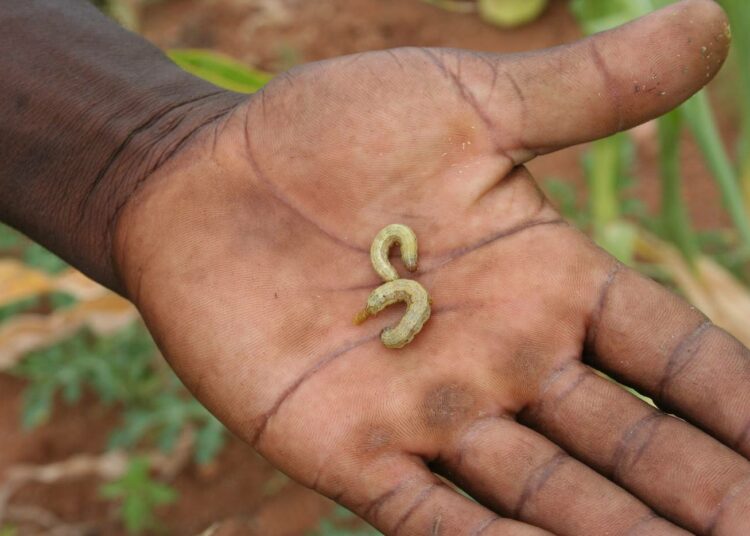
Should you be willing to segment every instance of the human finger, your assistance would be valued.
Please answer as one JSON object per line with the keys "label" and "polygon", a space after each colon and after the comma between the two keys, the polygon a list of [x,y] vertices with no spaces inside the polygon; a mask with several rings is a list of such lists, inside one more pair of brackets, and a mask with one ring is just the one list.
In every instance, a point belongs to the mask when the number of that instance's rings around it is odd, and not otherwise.
{"label": "human finger", "polygon": [[589,333],[589,361],[595,367],[605,371],[653,398],[658,406],[693,422],[750,459],[750,351],[729,334],[714,325],[699,311],[656,283],[629,269],[616,265],[603,280],[598,304]]}
{"label": "human finger", "polygon": [[522,421],[538,431],[639,498],[658,513],[695,533],[704,534],[750,534],[750,462],[724,445],[682,420],[662,412],[640,400],[616,384],[597,375],[583,364],[573,361],[562,367],[544,383],[538,398],[522,415]]}
{"label": "human finger", "polygon": [[440,466],[446,475],[483,503],[508,516],[552,531],[556,534],[573,536],[609,534],[613,536],[630,534],[649,535],[687,535],[685,531],[658,516],[648,507],[623,489],[566,453],[546,438],[510,419],[487,417],[477,421],[466,431],[456,445],[446,452]]}
{"label": "human finger", "polygon": [[451,54],[441,49],[427,50],[433,62],[453,81],[456,91],[476,112],[496,138],[497,149],[511,157],[514,164],[519,164],[538,154],[610,135],[666,113],[703,87],[721,67],[729,48],[730,34],[726,15],[714,0],[683,0],[622,26],[567,45],[528,53],[508,55],[461,52]]}
{"label": "human finger", "polygon": [[550,536],[550,532],[516,521],[503,518],[457,492],[428,470],[420,458],[402,455],[392,455],[371,463],[367,469],[359,471],[357,481],[350,486],[348,492],[334,498],[362,517],[387,535],[440,534],[483,536]]}

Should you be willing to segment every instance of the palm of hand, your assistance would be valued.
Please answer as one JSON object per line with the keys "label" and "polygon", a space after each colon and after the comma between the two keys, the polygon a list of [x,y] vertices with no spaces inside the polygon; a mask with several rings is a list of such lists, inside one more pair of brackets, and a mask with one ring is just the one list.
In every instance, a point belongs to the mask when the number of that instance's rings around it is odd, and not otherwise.
{"label": "palm of hand", "polygon": [[[140,222],[120,235],[125,281],[156,339],[187,386],[234,431],[290,475],[345,504],[388,533],[537,534],[532,526],[503,520],[445,486],[424,465],[458,483],[493,510],[557,532],[578,534],[608,525],[618,534],[639,526],[645,531],[680,532],[632,495],[563,452],[540,431],[649,503],[667,502],[682,489],[652,489],[638,476],[624,485],[621,473],[641,446],[628,444],[616,453],[623,434],[586,446],[565,432],[565,422],[585,403],[592,415],[573,428],[575,434],[594,435],[607,421],[607,402],[628,415],[634,424],[654,413],[605,380],[596,377],[580,361],[585,350],[607,349],[615,360],[630,346],[606,341],[632,318],[598,327],[625,296],[653,290],[559,219],[521,164],[535,153],[575,140],[576,125],[559,124],[556,135],[533,139],[539,114],[526,109],[536,90],[528,77],[519,83],[507,67],[481,55],[409,49],[350,57],[303,68],[280,77],[246,104],[208,129],[152,178],[123,218]],[[369,243],[380,228],[396,221],[413,227],[420,241],[420,270],[411,275],[395,260],[400,275],[419,280],[433,296],[433,316],[415,340],[402,350],[386,350],[377,338],[382,328],[396,322],[402,311],[395,306],[359,327],[351,321],[371,290],[381,283],[369,264]],[[585,137],[624,126],[622,111],[592,119]],[[703,524],[679,505],[668,504],[661,511],[687,526]],[[585,488],[584,499],[570,504],[569,492],[572,481]]]}

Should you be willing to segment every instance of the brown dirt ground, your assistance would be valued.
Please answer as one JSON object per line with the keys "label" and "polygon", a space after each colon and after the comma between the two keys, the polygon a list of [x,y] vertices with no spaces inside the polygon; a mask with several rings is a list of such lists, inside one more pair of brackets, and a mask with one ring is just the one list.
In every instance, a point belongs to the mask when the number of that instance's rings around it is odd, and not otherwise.
{"label": "brown dirt ground", "polygon": [[[142,13],[142,33],[160,47],[210,47],[272,72],[298,63],[361,51],[406,45],[445,46],[504,52],[528,50],[556,45],[576,39],[579,34],[563,0],[555,0],[539,21],[518,30],[502,31],[483,23],[476,16],[447,13],[417,0],[165,0],[150,3]],[[302,535],[333,507],[330,502],[282,478],[248,447],[233,438],[216,462],[207,467],[190,466],[173,481],[181,497],[177,504],[161,509],[166,534],[195,535],[216,520],[227,520],[217,534]],[[72,408],[59,403],[50,423],[31,431],[21,431],[19,419],[23,382],[0,373],[0,480],[7,467],[20,463],[51,463],[78,453],[101,453],[108,433],[117,424],[118,413],[89,398]],[[113,519],[111,507],[97,496],[98,480],[91,478],[50,485],[27,485],[15,495],[11,504],[39,505],[65,522],[86,525],[89,534],[118,535],[125,532]],[[693,145],[687,139],[684,173],[690,208],[696,223],[703,228],[725,223],[715,189]],[[653,208],[659,199],[652,129],[647,126],[636,135],[639,154],[637,195]],[[583,148],[576,147],[537,159],[528,166],[539,177],[555,176],[564,178],[584,191],[579,162]],[[722,121],[723,132],[732,139],[737,129],[730,121]]]}

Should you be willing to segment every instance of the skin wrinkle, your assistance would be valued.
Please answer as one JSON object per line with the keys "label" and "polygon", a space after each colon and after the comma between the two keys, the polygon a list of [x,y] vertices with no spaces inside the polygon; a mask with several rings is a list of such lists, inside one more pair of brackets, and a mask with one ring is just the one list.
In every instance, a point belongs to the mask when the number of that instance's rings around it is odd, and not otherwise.
{"label": "skin wrinkle", "polygon": [[[195,134],[205,126],[217,122],[231,112],[234,107],[233,105],[227,109],[207,117],[198,127],[190,132],[175,144],[161,156],[156,165],[155,169],[160,167],[166,163],[171,157],[182,149],[195,135]],[[182,118],[176,126],[175,124],[175,128],[181,124],[185,118]]]}
{"label": "skin wrinkle", "polygon": [[492,525],[502,519],[498,516],[494,515],[493,516],[484,521],[473,530],[470,534],[470,536],[480,536]]}
{"label": "skin wrinkle", "polygon": [[105,164],[96,176],[86,192],[81,202],[81,213],[84,214],[84,207],[88,204],[91,197],[115,162],[137,135],[148,130],[171,112],[183,107],[205,100],[217,95],[226,93],[226,90],[217,90],[192,99],[168,106],[158,111],[146,121],[132,130],[123,141],[110,155]]}
{"label": "skin wrinkle", "polygon": [[647,525],[655,520],[659,519],[658,515],[655,512],[651,511],[633,524],[625,533],[623,536],[640,536],[642,529]]}
{"label": "skin wrinkle", "polygon": [[403,72],[405,69],[403,64],[396,53],[395,55],[394,51],[391,49],[386,49],[386,52],[393,60],[399,67]]}
{"label": "skin wrinkle", "polygon": [[[278,80],[282,82],[287,85],[289,89],[294,89],[294,79],[296,76],[296,72],[305,68],[303,63],[303,65],[298,66],[292,70],[288,70],[281,73],[275,76],[273,80]],[[364,53],[360,53],[355,55],[357,60],[359,59],[359,56],[364,56]],[[351,62],[354,63],[354,60]]]}
{"label": "skin wrinkle", "polygon": [[499,420],[505,420],[508,418],[501,415],[486,415],[476,419],[467,427],[459,441],[455,450],[455,454],[452,461],[453,471],[459,471],[464,459],[464,453],[468,447],[467,445],[476,435],[480,433],[486,428],[494,424]]}
{"label": "skin wrinkle", "polygon": [[261,107],[261,111],[264,122],[267,120],[266,94],[265,87],[260,89],[257,93],[257,95],[260,99]]}
{"label": "skin wrinkle", "polygon": [[719,502],[710,518],[706,531],[709,536],[713,535],[715,529],[724,513],[731,504],[750,483],[750,477],[746,477],[736,485],[729,489]]}
{"label": "skin wrinkle", "polygon": [[555,407],[559,407],[563,401],[575,391],[581,384],[585,380],[594,376],[591,373],[583,369],[568,385],[565,389],[560,392],[554,399],[548,402],[550,404]]}
{"label": "skin wrinkle", "polygon": [[602,76],[611,101],[611,108],[615,110],[617,119],[616,130],[621,131],[624,126],[624,117],[622,107],[621,96],[618,90],[619,85],[614,79],[602,56],[594,39],[589,39],[589,50],[595,66]]}
{"label": "skin wrinkle", "polygon": [[[562,218],[554,218],[546,220],[532,220],[497,232],[475,243],[465,247],[452,250],[440,255],[436,255],[428,253],[422,253],[420,262],[421,266],[427,264],[424,258],[431,256],[440,259],[437,264],[425,269],[420,268],[419,274],[422,275],[434,272],[438,269],[474,251],[489,245],[498,240],[512,236],[525,230],[539,226],[550,225],[568,225],[566,221]],[[339,287],[335,288],[319,287],[318,290],[326,291],[343,292],[358,291],[366,289],[370,289],[374,286],[378,286],[383,281],[374,279],[370,282],[347,287]]]}
{"label": "skin wrinkle", "polygon": [[357,52],[344,57],[340,58],[344,66],[350,66],[356,63],[365,56],[365,52]]}
{"label": "skin wrinkle", "polygon": [[543,399],[548,391],[554,384],[560,376],[566,372],[570,367],[576,365],[576,362],[571,360],[572,361],[568,361],[563,365],[554,369],[549,375],[540,385],[538,399],[541,400]]}
{"label": "skin wrinkle", "polygon": [[251,445],[257,448],[257,446],[260,442],[270,419],[277,413],[279,409],[300,387],[304,382],[341,356],[356,348],[376,339],[380,335],[379,332],[355,341],[325,356],[316,362],[312,367],[307,370],[294,382],[283,391],[271,408],[258,417],[259,423],[255,431],[250,440]]}
{"label": "skin wrinkle", "polygon": [[[190,130],[181,140],[161,155],[157,163],[149,173],[145,174],[141,177],[132,185],[131,190],[116,206],[107,220],[105,228],[106,236],[110,237],[114,235],[115,227],[120,214],[129,201],[136,195],[141,188],[154,173],[159,168],[169,161],[187,143],[200,131],[206,126],[217,121],[231,112],[235,107],[237,103],[230,103],[227,108],[201,121],[195,128]],[[95,186],[93,186],[87,193],[82,203],[85,204],[93,193]],[[112,257],[112,266],[118,265]],[[83,218],[84,210],[82,206],[81,213],[81,218]],[[114,248],[112,248],[111,255],[114,256]],[[119,150],[124,150],[125,144]]]}
{"label": "skin wrinkle", "polygon": [[[526,131],[526,127],[528,114],[528,107],[524,93],[516,79],[507,68],[504,72],[505,77],[510,83],[517,97],[520,104],[520,118],[518,128],[519,134],[517,150],[518,149],[529,152],[532,158],[538,154],[537,150],[528,148],[528,145],[524,139],[523,133]],[[520,160],[519,162],[513,162],[517,165],[522,163]]]}
{"label": "skin wrinkle", "polygon": [[[332,454],[328,454],[325,458],[320,465],[316,471],[314,479],[312,483],[309,487],[313,490],[317,492],[326,495],[319,488],[320,480],[324,475],[324,470],[327,465],[330,461]],[[345,493],[342,490],[341,494]]]}
{"label": "skin wrinkle", "polygon": [[[494,124],[483,109],[476,100],[476,96],[470,90],[461,80],[461,55],[457,55],[457,74],[448,69],[442,56],[438,58],[434,51],[428,48],[421,49],[436,66],[438,66],[439,70],[450,79],[453,83],[457,93],[474,111],[490,133],[494,132]],[[490,135],[494,138],[494,134]]]}
{"label": "skin wrinkle", "polygon": [[507,78],[514,90],[520,102],[525,103],[526,98],[520,86],[517,82],[515,78],[507,69],[504,73],[505,77]]}
{"label": "skin wrinkle", "polygon": [[744,443],[750,440],[750,419],[744,428],[739,435],[737,440],[735,444],[735,450],[739,450],[743,447]]}
{"label": "skin wrinkle", "polygon": [[360,247],[344,240],[322,227],[318,222],[304,214],[300,209],[292,204],[273,184],[268,177],[264,174],[255,158],[250,139],[249,128],[249,122],[246,117],[244,130],[245,138],[246,155],[251,168],[260,182],[266,186],[273,197],[314,228],[337,244],[351,250],[365,254],[369,257],[369,248]]}
{"label": "skin wrinkle", "polygon": [[498,232],[469,246],[453,249],[439,256],[443,258],[443,261],[427,269],[421,271],[422,274],[429,273],[449,263],[454,261],[467,254],[484,247],[490,245],[500,239],[511,236],[520,232],[534,227],[546,225],[567,225],[567,222],[561,217],[543,220],[534,220],[528,221]]}
{"label": "skin wrinkle", "polygon": [[609,271],[606,278],[599,291],[596,305],[592,311],[589,319],[585,346],[589,348],[592,352],[596,352],[596,345],[598,330],[602,315],[607,303],[609,292],[618,274],[622,268],[622,264],[616,261],[614,265]]}
{"label": "skin wrinkle", "polygon": [[580,363],[576,360],[570,360],[550,373],[549,377],[542,382],[536,404],[530,404],[528,413],[530,417],[541,412],[547,407],[559,408],[563,400],[569,396],[588,378],[595,377],[587,370],[581,370],[576,376],[566,387],[551,400],[548,400],[546,395],[554,385],[564,374],[571,366],[575,366]]}
{"label": "skin wrinkle", "polygon": [[393,527],[392,532],[394,535],[398,535],[400,530],[409,519],[420,506],[429,499],[430,496],[439,488],[443,486],[441,483],[433,483],[419,493],[410,506]]}
{"label": "skin wrinkle", "polygon": [[212,159],[218,166],[222,167],[222,163],[221,159],[216,159],[216,152],[218,140],[220,139],[229,121],[229,119],[233,114],[231,112],[226,114],[214,123],[214,133],[212,143],[212,152],[211,150]]}
{"label": "skin wrinkle", "polygon": [[363,511],[363,516],[376,522],[377,522],[377,517],[380,510],[387,501],[393,497],[407,485],[407,481],[404,481],[395,486],[390,490],[385,492],[369,503]]}
{"label": "skin wrinkle", "polygon": [[[614,481],[620,482],[623,473],[633,469],[640,459],[651,442],[662,418],[668,416],[657,411],[651,413],[635,422],[621,437],[610,462],[610,471]],[[636,442],[642,430],[646,430],[647,435],[641,442],[636,449],[632,448],[634,442]],[[629,453],[633,453],[629,459],[626,464],[626,459]]]}
{"label": "skin wrinkle", "polygon": [[385,209],[379,212],[386,215],[393,216],[400,220],[406,220],[429,221],[434,221],[434,217],[408,212],[400,212],[390,211]]}
{"label": "skin wrinkle", "polygon": [[546,462],[540,466],[529,475],[524,486],[524,488],[516,506],[513,511],[513,518],[520,519],[523,510],[528,503],[534,499],[553,475],[565,462],[568,458],[564,452],[558,451]]}
{"label": "skin wrinkle", "polygon": [[492,78],[485,102],[485,106],[489,106],[491,99],[493,93],[496,87],[499,71],[496,64],[489,60],[486,56],[481,53],[473,51],[466,52],[479,61],[487,65],[490,70],[492,74]]}
{"label": "skin wrinkle", "polygon": [[702,335],[713,325],[709,320],[705,320],[692,331],[683,337],[671,353],[668,359],[663,373],[656,388],[657,398],[661,404],[665,399],[665,394],[671,383],[692,361],[698,354]]}

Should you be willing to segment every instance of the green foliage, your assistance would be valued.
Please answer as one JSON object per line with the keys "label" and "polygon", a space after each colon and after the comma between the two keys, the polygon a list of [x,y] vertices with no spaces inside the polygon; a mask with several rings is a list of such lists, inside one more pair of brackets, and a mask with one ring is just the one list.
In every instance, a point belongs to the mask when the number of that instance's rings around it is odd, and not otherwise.
{"label": "green foliage", "polygon": [[662,179],[661,234],[675,243],[686,258],[692,262],[696,257],[699,251],[698,243],[693,233],[682,193],[682,187],[680,173],[679,145],[682,116],[681,110],[677,109],[659,118],[660,162],[660,168]]}
{"label": "green foliage", "polygon": [[5,321],[17,315],[35,307],[40,303],[40,297],[32,297],[30,298],[17,301],[4,306],[0,306],[0,324]]}
{"label": "green foliage", "polygon": [[170,375],[168,383],[173,384],[166,391],[153,394],[148,401],[128,404],[125,409],[122,425],[111,434],[109,445],[113,448],[131,448],[143,443],[147,439],[154,443],[162,450],[168,452],[172,451],[181,432],[187,426],[197,426],[194,457],[199,464],[209,462],[217,455],[225,441],[225,430],[222,424],[217,420],[201,405],[193,398],[188,396],[177,386],[178,380]]}
{"label": "green foliage", "polygon": [[308,536],[377,536],[382,534],[373,528],[362,524],[358,517],[344,507],[337,506],[329,517],[322,519],[316,529],[308,534]]}
{"label": "green foliage", "polygon": [[139,26],[138,9],[141,5],[157,1],[158,0],[88,0],[93,4],[101,11],[116,21],[122,26],[132,31],[137,31]]}
{"label": "green foliage", "polygon": [[130,462],[126,473],[118,479],[104,485],[99,489],[102,497],[120,502],[118,513],[127,530],[131,534],[139,534],[146,530],[159,528],[155,513],[155,509],[159,506],[173,503],[177,498],[177,493],[173,488],[153,479],[150,474],[148,461],[143,458],[134,458]]}
{"label": "green foliage", "polygon": [[36,243],[31,243],[24,249],[23,260],[29,266],[53,274],[61,272],[68,267],[67,263],[51,252],[42,246]]}
{"label": "green foliage", "polygon": [[734,65],[737,76],[736,86],[739,96],[739,103],[742,114],[741,130],[738,151],[738,170],[744,196],[745,209],[750,213],[750,11],[747,0],[720,0],[721,5],[727,10],[731,23],[733,44],[731,58],[735,61]]}
{"label": "green foliage", "polygon": [[561,179],[553,177],[544,180],[544,190],[564,217],[575,224],[579,229],[586,229],[590,223],[590,216],[589,211],[583,208],[579,202],[576,190],[572,184]]}
{"label": "green foliage", "polygon": [[635,228],[623,218],[627,216],[642,216],[642,206],[628,195],[634,181],[631,170],[635,159],[635,153],[632,141],[625,134],[618,134],[592,143],[591,149],[584,155],[583,166],[589,188],[588,218],[590,222],[590,230],[597,242],[618,259],[628,264],[633,264],[634,243],[636,236]]}
{"label": "green foliage", "polygon": [[425,2],[447,11],[464,14],[478,12],[481,18],[485,21],[496,26],[504,28],[514,28],[532,22],[540,16],[548,5],[548,0],[477,0],[473,2],[462,0],[422,0]]}
{"label": "green foliage", "polygon": [[29,384],[24,393],[24,403],[22,413],[22,421],[25,427],[32,427],[43,423],[49,418],[55,393],[60,392],[64,400],[70,404],[78,401],[85,387],[90,385],[104,402],[125,401],[137,396],[137,391],[150,391],[148,368],[153,350],[148,338],[133,327],[109,338],[96,338],[83,331],[57,345],[32,353],[11,371],[16,375],[29,380]]}
{"label": "green foliage", "polygon": [[273,77],[268,73],[253,69],[227,56],[206,50],[194,49],[175,49],[168,52],[169,57],[178,65],[185,70],[220,87],[234,91],[245,93],[253,93],[259,90]]}
{"label": "green foliage", "polygon": [[[715,252],[717,258],[738,275],[742,274],[741,266],[750,256],[750,170],[750,158],[744,159],[742,149],[740,153],[740,175],[735,169],[721,140],[705,91],[701,91],[670,115],[659,120],[660,162],[662,189],[662,209],[656,226],[646,219],[640,223],[676,244],[688,261],[699,255],[702,241],[697,239],[691,227],[681,191],[679,163],[679,142],[682,131],[682,116],[690,128],[702,152],[737,232],[733,242],[725,244],[725,249]],[[613,179],[618,165],[614,156],[614,142],[600,140],[592,145],[589,158],[596,162],[596,169],[587,168],[591,193],[592,226],[595,238],[613,253],[626,254],[630,246],[621,242],[631,240],[632,233],[623,227],[613,234],[606,226],[627,214],[626,199],[614,195]],[[572,0],[570,6],[586,33],[593,33],[619,25],[667,4],[673,0],[614,0],[610,2],[595,0]],[[724,0],[733,22],[742,28],[750,28],[750,12],[746,3],[733,0]],[[744,132],[750,124],[750,98],[742,105]],[[742,95],[749,95],[750,84],[744,84]],[[638,208],[637,218],[645,218],[645,212]],[[741,65],[741,70],[750,71],[750,65]],[[743,52],[740,61],[746,61],[749,56]],[[743,83],[750,79],[748,75],[740,78]],[[750,145],[741,143],[741,148]]]}
{"label": "green foliage", "polygon": [[750,252],[750,210],[745,207],[739,179],[719,134],[718,128],[705,91],[701,91],[686,101],[681,108],[699,147],[703,153],[705,160],[722,195],[722,200],[727,211],[734,223],[744,247],[745,251]]}
{"label": "green foliage", "polygon": [[161,358],[145,328],[137,323],[112,336],[96,338],[85,330],[57,345],[32,353],[13,370],[14,374],[30,380],[24,394],[22,422],[26,428],[41,424],[49,418],[55,396],[58,392],[66,403],[74,403],[79,400],[83,391],[89,387],[105,404],[120,403],[124,412],[122,424],[111,433],[110,447],[129,448],[145,444],[154,444],[166,452],[171,451],[181,431],[188,425],[197,429],[193,455],[198,463],[212,461],[225,442],[225,428],[186,391],[172,371],[158,362]]}
{"label": "green foliage", "polygon": [[20,246],[23,242],[22,235],[10,227],[0,223],[0,251],[6,250]]}
{"label": "green foliage", "polygon": [[3,524],[5,525],[0,526],[0,536],[17,536],[18,533],[16,527],[13,526],[8,524]]}
{"label": "green foliage", "polygon": [[623,24],[636,17],[651,11],[651,0],[610,0],[605,2],[600,0],[571,0],[569,7],[580,23],[585,33],[590,34],[597,33]]}
{"label": "green foliage", "polygon": [[523,25],[533,21],[539,17],[548,4],[548,0],[478,0],[478,5],[479,13],[482,19],[497,26],[507,28],[511,28]]}

